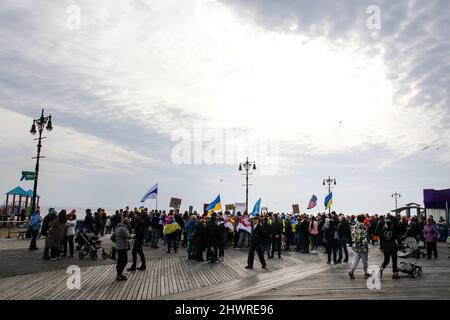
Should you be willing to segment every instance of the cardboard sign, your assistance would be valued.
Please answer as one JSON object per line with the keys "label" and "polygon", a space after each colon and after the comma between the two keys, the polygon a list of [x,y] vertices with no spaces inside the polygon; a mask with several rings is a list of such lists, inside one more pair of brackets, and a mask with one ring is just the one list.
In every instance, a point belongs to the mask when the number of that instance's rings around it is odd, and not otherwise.
{"label": "cardboard sign", "polygon": [[180,209],[181,205],[181,203],[182,199],[177,198],[173,198],[173,196],[170,201],[169,207],[176,209]]}
{"label": "cardboard sign", "polygon": [[235,207],[235,205],[233,204],[226,204],[225,206],[225,210],[228,211],[233,211]]}
{"label": "cardboard sign", "polygon": [[189,215],[192,215],[193,211],[193,207],[191,204],[189,207]]}
{"label": "cardboard sign", "polygon": [[299,206],[298,204],[294,204],[292,205],[293,211],[293,213],[296,214],[300,213]]}
{"label": "cardboard sign", "polygon": [[246,203],[235,203],[234,214],[235,215],[237,215],[238,212],[241,212],[242,215],[245,211],[246,209]]}
{"label": "cardboard sign", "polygon": [[266,207],[262,207],[261,209],[261,213],[268,213],[268,208]]}

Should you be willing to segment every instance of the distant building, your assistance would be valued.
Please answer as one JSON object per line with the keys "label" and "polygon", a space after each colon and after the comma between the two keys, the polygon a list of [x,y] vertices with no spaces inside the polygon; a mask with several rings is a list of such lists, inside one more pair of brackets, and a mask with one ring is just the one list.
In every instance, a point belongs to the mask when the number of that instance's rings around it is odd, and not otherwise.
{"label": "distant building", "polygon": [[409,203],[404,206],[390,211],[394,213],[394,214],[401,215],[405,215],[408,219],[412,216],[416,216],[425,215],[426,211],[425,208],[420,206],[420,204],[414,203]]}
{"label": "distant building", "polygon": [[432,215],[435,221],[438,221],[442,216],[446,220],[448,225],[449,219],[450,195],[450,189],[439,190],[429,189],[424,189],[424,203],[427,216]]}

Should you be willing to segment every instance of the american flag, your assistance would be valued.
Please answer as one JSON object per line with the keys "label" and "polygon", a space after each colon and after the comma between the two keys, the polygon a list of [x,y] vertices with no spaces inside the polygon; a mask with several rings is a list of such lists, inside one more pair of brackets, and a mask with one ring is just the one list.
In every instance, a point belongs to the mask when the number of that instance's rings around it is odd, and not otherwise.
{"label": "american flag", "polygon": [[314,195],[313,195],[310,200],[308,205],[307,209],[311,209],[315,207],[317,203],[317,197]]}

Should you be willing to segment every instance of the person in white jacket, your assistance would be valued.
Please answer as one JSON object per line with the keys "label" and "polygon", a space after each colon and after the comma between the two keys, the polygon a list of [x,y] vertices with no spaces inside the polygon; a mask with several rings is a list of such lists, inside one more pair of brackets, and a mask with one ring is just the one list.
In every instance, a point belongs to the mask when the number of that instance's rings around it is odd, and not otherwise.
{"label": "person in white jacket", "polygon": [[65,232],[62,244],[63,257],[65,257],[67,253],[67,244],[69,244],[69,258],[73,258],[74,248],[74,238],[76,231],[76,216],[74,212],[72,212],[68,215],[68,219],[66,223]]}

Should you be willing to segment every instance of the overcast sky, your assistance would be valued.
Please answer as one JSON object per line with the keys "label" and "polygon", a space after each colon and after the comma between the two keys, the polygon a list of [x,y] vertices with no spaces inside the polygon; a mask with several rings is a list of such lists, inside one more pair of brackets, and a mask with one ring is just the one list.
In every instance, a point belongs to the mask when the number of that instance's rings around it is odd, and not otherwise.
{"label": "overcast sky", "polygon": [[[400,204],[411,202],[423,203],[423,188],[450,188],[450,37],[450,1],[303,1],[223,0],[161,1],[31,1],[1,0],[0,18],[0,203],[4,203],[5,193],[17,185],[30,190],[32,182],[20,182],[20,171],[34,169],[35,142],[28,132],[33,118],[38,116],[42,107],[53,116],[54,128],[44,143],[38,193],[44,206],[104,207],[109,208],[137,205],[142,195],[157,181],[160,188],[159,207],[167,209],[170,196],[182,198],[182,210],[192,204],[197,209],[221,193],[222,203],[245,202],[244,178],[238,170],[238,163],[249,155],[258,168],[250,177],[250,208],[260,196],[263,206],[276,211],[289,210],[296,202],[304,212],[312,193],[318,196],[318,209],[323,211],[323,199],[327,192],[321,181],[329,176],[338,180],[333,192],[333,210],[351,213],[365,212],[384,213],[395,206],[391,194],[396,191],[401,193]],[[156,203],[150,199],[147,204],[152,209]]]}

